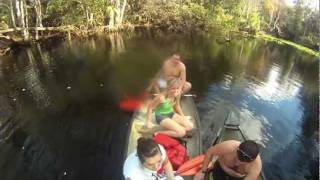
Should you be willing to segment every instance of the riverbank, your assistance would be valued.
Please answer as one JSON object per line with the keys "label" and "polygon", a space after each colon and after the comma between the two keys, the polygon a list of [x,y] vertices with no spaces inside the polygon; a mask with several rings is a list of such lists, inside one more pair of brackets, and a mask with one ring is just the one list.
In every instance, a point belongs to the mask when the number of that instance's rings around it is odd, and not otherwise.
{"label": "riverbank", "polygon": [[[52,38],[65,38],[69,40],[73,38],[81,38],[96,35],[107,33],[126,31],[133,31],[137,29],[164,29],[160,26],[155,27],[149,24],[137,25],[126,24],[118,27],[98,26],[93,28],[79,27],[68,25],[70,26],[50,27],[31,27],[26,29],[30,35],[28,39],[24,39],[21,33],[24,29],[22,28],[12,28],[4,30],[0,30],[0,56],[9,55],[11,50],[15,47],[24,47],[29,45],[33,42],[37,42],[45,40]],[[274,42],[278,44],[285,44],[293,47],[299,50],[307,53],[316,57],[320,57],[320,52],[311,49],[296,43],[286,40],[279,38],[273,36],[260,31],[256,33],[252,32],[242,31],[233,31],[224,36],[225,41],[228,42],[232,40],[235,33],[238,38],[239,35],[244,38],[250,37],[254,37],[263,39],[267,41]]]}
{"label": "riverbank", "polygon": [[[11,28],[3,30],[0,30],[0,56],[8,55],[13,48],[29,46],[32,42],[39,42],[53,38],[65,38],[69,40],[73,38],[80,38],[106,33],[126,31],[132,31],[136,28],[142,26],[140,25],[134,26],[130,24],[126,24],[117,27],[103,26],[99,26],[91,28],[88,28],[84,26],[77,27],[72,25],[55,27],[40,27],[18,28]],[[22,31],[26,31],[28,35],[26,39],[24,36]]]}
{"label": "riverbank", "polygon": [[274,36],[266,34],[262,32],[260,32],[256,34],[256,37],[259,38],[263,39],[267,41],[276,42],[278,44],[285,44],[293,47],[299,50],[307,53],[317,57],[320,57],[320,52],[318,51],[316,51],[301,45],[293,42],[291,41],[286,40],[274,37]]}

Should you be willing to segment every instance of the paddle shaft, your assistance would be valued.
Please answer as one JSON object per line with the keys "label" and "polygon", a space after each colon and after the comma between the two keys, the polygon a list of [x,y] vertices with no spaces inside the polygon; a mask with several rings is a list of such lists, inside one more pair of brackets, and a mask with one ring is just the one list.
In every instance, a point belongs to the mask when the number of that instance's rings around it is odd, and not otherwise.
{"label": "paddle shaft", "polygon": [[[181,96],[188,97],[196,97],[196,95],[194,94],[184,94]],[[152,95],[156,96],[159,94],[156,93]]]}

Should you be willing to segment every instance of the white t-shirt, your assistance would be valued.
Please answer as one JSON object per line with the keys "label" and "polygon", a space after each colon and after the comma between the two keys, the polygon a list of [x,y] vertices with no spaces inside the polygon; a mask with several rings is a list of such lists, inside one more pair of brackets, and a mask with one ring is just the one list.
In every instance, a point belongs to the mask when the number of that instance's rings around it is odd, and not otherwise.
{"label": "white t-shirt", "polygon": [[[144,167],[141,163],[136,152],[137,151],[135,151],[128,156],[124,164],[123,170],[123,174],[125,178],[125,179],[129,178],[132,180],[165,180],[166,178],[166,176],[164,172],[160,174],[157,174],[157,171],[153,171]],[[161,155],[161,164],[160,169],[162,166],[162,165],[166,158],[167,157],[165,149],[160,145],[159,144]],[[177,180],[179,179],[183,179],[180,177],[176,177]]]}

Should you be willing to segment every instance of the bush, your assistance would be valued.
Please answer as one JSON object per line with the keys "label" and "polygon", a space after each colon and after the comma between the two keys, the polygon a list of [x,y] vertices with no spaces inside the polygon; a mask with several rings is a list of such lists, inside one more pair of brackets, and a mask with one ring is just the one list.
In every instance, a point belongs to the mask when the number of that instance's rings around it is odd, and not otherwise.
{"label": "bush", "polygon": [[167,28],[170,30],[179,30],[177,31],[188,30],[198,28],[203,29],[206,25],[208,18],[208,10],[202,6],[198,4],[194,3],[184,3],[182,4],[171,2],[164,4],[153,2],[149,2],[133,15],[129,15],[128,19],[131,23],[136,24],[140,24],[151,23],[152,25]]}
{"label": "bush", "polygon": [[211,14],[208,26],[211,28],[215,29],[222,32],[223,33],[230,33],[228,32],[233,31],[237,30],[238,25],[234,23],[234,17],[226,12],[226,11],[222,6],[218,5],[214,8],[214,9],[212,14]]}

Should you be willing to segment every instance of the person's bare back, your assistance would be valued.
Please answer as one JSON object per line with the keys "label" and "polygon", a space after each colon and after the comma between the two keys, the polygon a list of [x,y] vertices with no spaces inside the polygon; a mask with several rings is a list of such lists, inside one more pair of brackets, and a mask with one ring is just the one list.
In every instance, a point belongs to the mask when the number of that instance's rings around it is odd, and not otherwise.
{"label": "person's bare back", "polygon": [[186,68],[183,62],[182,63],[179,55],[173,55],[173,56],[164,61],[162,68],[163,77],[164,77],[166,81],[169,81],[173,79],[178,78],[182,81],[181,91],[184,93],[188,92],[191,88],[191,83],[187,82],[186,79]]}
{"label": "person's bare back", "polygon": [[176,78],[180,78],[182,73],[185,71],[185,65],[179,60],[174,58],[170,58],[166,60],[165,60],[164,64],[163,62],[162,71],[164,76],[167,81]]}

